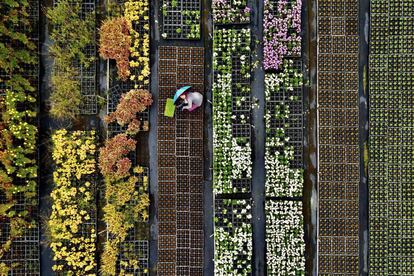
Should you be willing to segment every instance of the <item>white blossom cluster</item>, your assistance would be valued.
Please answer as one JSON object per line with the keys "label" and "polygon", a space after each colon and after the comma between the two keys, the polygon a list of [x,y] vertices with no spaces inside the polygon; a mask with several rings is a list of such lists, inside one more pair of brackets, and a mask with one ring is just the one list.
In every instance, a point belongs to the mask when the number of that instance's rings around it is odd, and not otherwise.
{"label": "white blossom cluster", "polygon": [[[285,128],[274,129],[276,135],[266,135],[265,169],[266,171],[266,196],[281,197],[286,196],[288,197],[301,196],[303,187],[303,171],[299,169],[290,168],[290,163],[294,157],[293,147],[286,145],[290,138],[285,135]],[[282,87],[287,91],[293,91],[294,88],[302,85],[302,74],[293,68],[291,60],[285,60],[282,72],[271,74],[266,74],[265,79],[265,93],[267,102],[271,101],[271,96],[281,92]],[[271,129],[271,119],[282,120],[289,117],[289,107],[283,101],[276,106],[276,112],[272,113],[269,109],[266,109],[265,118],[266,129]]]}
{"label": "white blossom cluster", "polygon": [[[242,53],[249,52],[250,40],[250,33],[249,29],[234,30],[216,30],[214,40],[213,65],[215,73],[215,77],[213,87],[213,147],[214,165],[213,174],[214,194],[239,192],[232,184],[234,180],[246,178],[250,178],[252,173],[251,146],[249,140],[239,139],[233,136],[232,125],[234,119],[233,108],[233,102],[244,100],[240,98],[233,98],[232,91],[235,85],[232,78],[233,57]],[[241,73],[243,78],[250,78],[250,59],[242,54],[240,58]],[[250,88],[245,86],[240,89],[250,94]],[[250,118],[242,118],[246,123],[250,121]]]}
{"label": "white blossom cluster", "polygon": [[214,260],[215,264],[215,275],[241,275],[239,276],[250,275],[251,271],[252,250],[252,227],[250,222],[251,216],[250,212],[251,206],[246,200],[230,200],[234,204],[245,204],[245,207],[237,209],[233,209],[233,216],[239,218],[247,218],[247,220],[238,220],[238,222],[231,222],[224,218],[224,223],[225,226],[218,226],[218,221],[223,219],[220,217],[216,217],[216,222],[214,234],[215,238],[215,256]]}
{"label": "white blossom cluster", "polygon": [[305,250],[303,217],[302,210],[302,202],[296,201],[266,201],[266,232],[267,254],[267,275],[287,276],[291,275],[294,276],[305,275],[305,259],[304,254]]}

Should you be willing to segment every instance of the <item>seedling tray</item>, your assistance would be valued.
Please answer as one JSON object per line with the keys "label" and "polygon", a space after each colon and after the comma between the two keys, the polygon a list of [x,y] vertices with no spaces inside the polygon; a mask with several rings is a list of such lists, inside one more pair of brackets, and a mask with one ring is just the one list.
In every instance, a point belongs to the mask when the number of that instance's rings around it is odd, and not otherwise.
{"label": "seedling tray", "polygon": [[163,33],[164,38],[169,39],[185,39],[196,40],[200,39],[201,35],[201,0],[163,0],[162,12],[163,18]]}

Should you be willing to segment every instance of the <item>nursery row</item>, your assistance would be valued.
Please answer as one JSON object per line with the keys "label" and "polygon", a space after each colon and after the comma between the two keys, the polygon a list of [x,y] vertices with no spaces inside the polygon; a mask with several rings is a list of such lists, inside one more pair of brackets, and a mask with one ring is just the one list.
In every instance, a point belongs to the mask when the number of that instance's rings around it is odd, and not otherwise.
{"label": "nursery row", "polygon": [[[99,55],[108,61],[109,74],[116,63],[117,72],[111,78],[107,106],[108,116],[104,117],[108,132],[108,138],[99,152],[99,160],[97,160],[97,140],[93,132],[57,130],[52,138],[54,145],[53,158],[56,164],[54,168],[54,189],[52,193],[53,206],[48,225],[55,264],[52,269],[58,273],[68,274],[97,275],[98,268],[107,275],[147,274],[149,249],[148,244],[149,235],[148,223],[149,213],[148,170],[138,165],[136,155],[137,135],[138,131],[147,131],[149,127],[147,109],[152,103],[152,95],[148,92],[150,71],[149,66],[149,7],[147,1],[132,1],[124,1],[122,5],[112,1],[107,3],[107,17],[99,30]],[[78,119],[80,115],[97,114],[96,43],[95,1],[84,1],[58,0],[47,11],[47,16],[52,26],[51,37],[53,43],[49,48],[49,53],[54,59],[51,81],[52,87],[50,115],[58,119]],[[104,247],[99,257],[97,251],[97,217],[102,217],[106,226]],[[96,198],[96,181],[101,174],[103,178],[102,208],[98,208]],[[97,216],[97,210],[102,210],[102,215]]]}
{"label": "nursery row", "polygon": [[[70,273],[86,275],[97,275],[97,219],[96,188],[98,176],[97,147],[97,141],[94,131],[76,131],[58,130],[52,135],[53,149],[52,158],[54,162],[53,182],[54,186],[51,196],[53,202],[52,209],[47,225],[50,236],[50,245],[55,263],[53,270],[59,273]],[[100,149],[99,160],[99,169],[104,178],[104,194],[103,219],[107,226],[106,242],[100,262],[100,269],[108,275],[114,275],[137,272],[146,273],[148,266],[147,222],[149,217],[149,203],[147,170],[134,164],[135,160],[129,157],[136,149],[136,140],[126,134],[119,134],[105,142],[105,146]],[[135,135],[137,130],[133,127],[136,114],[152,103],[151,96],[147,91],[133,90],[121,98],[116,110],[108,116],[107,121],[113,120],[127,126],[127,130],[130,135]],[[127,105],[128,111],[124,110]]]}
{"label": "nursery row", "polygon": [[[265,71],[265,127],[266,131],[265,154],[265,187],[266,197],[265,204],[266,226],[266,249],[267,275],[305,275],[305,256],[304,227],[301,201],[293,201],[292,197],[301,198],[303,193],[303,94],[302,86],[303,82],[301,55],[301,20],[302,0],[283,1],[279,0],[266,0],[264,4],[264,56],[263,67]],[[290,200],[277,198],[291,198]]]}
{"label": "nursery row", "polygon": [[96,274],[96,243],[97,239],[96,218],[96,177],[97,171],[96,152],[97,148],[95,132],[76,131],[71,133],[65,130],[58,130],[52,135],[53,149],[52,157],[54,164],[53,181],[55,186],[51,193],[52,205],[52,210],[47,224],[50,235],[50,247],[53,251],[55,264],[52,269],[58,273],[71,272],[75,274],[90,275]]}
{"label": "nursery row", "polygon": [[0,6],[2,17],[2,22],[0,30],[0,107],[1,111],[0,124],[0,172],[1,176],[0,207],[0,244],[0,274],[27,275],[38,275],[40,270],[39,257],[39,223],[37,219],[38,210],[38,169],[37,146],[38,133],[37,124],[38,76],[39,72],[38,55],[38,16],[39,12],[37,2],[22,0],[18,6],[12,1],[1,1]]}
{"label": "nursery row", "polygon": [[[370,69],[370,128],[369,151],[370,160],[369,167],[369,222],[370,256],[369,265],[371,274],[380,275],[385,273],[391,275],[413,274],[413,261],[412,234],[414,229],[413,220],[413,202],[414,196],[412,191],[413,169],[413,151],[412,146],[414,126],[412,108],[412,76],[414,72],[413,64],[412,43],[414,22],[412,16],[412,4],[394,1],[385,2],[373,0],[371,8],[372,16],[372,26],[370,39],[372,43],[369,61]],[[383,34],[389,34],[385,40]],[[406,16],[409,12],[410,18]]]}
{"label": "nursery row", "polygon": [[165,107],[178,88],[189,85],[191,90],[204,94],[204,49],[200,47],[163,46],[159,48],[158,73],[159,84],[157,141],[158,147],[158,204],[157,208],[158,236],[157,246],[158,254],[157,271],[159,275],[203,275],[204,251],[203,177],[203,132],[204,128],[203,115],[203,106],[191,112],[177,110],[173,118],[165,117]]}
{"label": "nursery row", "polygon": [[265,70],[276,70],[282,67],[284,57],[300,57],[301,53],[301,20],[302,0],[291,0],[287,1],[273,0],[264,0],[264,20],[263,24],[264,32],[264,57],[263,66]]}
{"label": "nursery row", "polygon": [[318,157],[319,161],[318,182],[319,200],[318,261],[318,270],[321,275],[335,273],[343,275],[356,275],[359,270],[359,203],[360,163],[359,138],[358,49],[358,2],[353,0],[342,2],[329,3],[325,1],[318,1],[318,29],[320,33],[318,47],[318,117],[320,127],[318,131],[319,151]]}
{"label": "nursery row", "polygon": [[251,275],[252,271],[253,239],[252,228],[251,199],[224,199],[229,195],[238,197],[242,194],[247,195],[251,192],[252,164],[251,123],[252,98],[251,93],[251,75],[252,71],[251,56],[251,30],[249,24],[244,24],[241,28],[222,24],[237,23],[249,23],[251,10],[247,5],[247,1],[213,1],[213,22],[214,26],[213,49],[213,68],[214,72],[213,93],[213,192],[216,196],[225,196],[215,200],[214,231],[215,248],[214,255],[214,267],[216,275]]}
{"label": "nursery row", "polygon": [[250,76],[251,72],[250,49],[250,30],[246,28],[242,29],[217,29],[214,33],[214,58],[213,62],[214,72],[213,97],[213,137],[214,159],[214,174],[213,185],[214,193],[218,194],[227,193],[237,193],[250,192],[252,163],[251,156],[251,99]]}
{"label": "nursery row", "polygon": [[104,178],[104,196],[103,219],[107,227],[105,246],[101,258],[101,269],[103,273],[110,275],[147,275],[149,267],[149,207],[150,201],[148,191],[149,186],[148,175],[148,169],[137,164],[136,141],[138,132],[149,130],[148,108],[152,103],[152,97],[148,90],[150,83],[150,36],[149,13],[149,1],[142,0],[138,1],[127,0],[121,5],[115,2],[110,2],[107,8],[107,19],[104,20],[100,29],[100,45],[99,52],[101,57],[108,60],[109,68],[109,88],[107,92],[107,111],[108,115],[105,119],[107,126],[107,139],[104,146],[100,151],[99,162],[101,172]]}

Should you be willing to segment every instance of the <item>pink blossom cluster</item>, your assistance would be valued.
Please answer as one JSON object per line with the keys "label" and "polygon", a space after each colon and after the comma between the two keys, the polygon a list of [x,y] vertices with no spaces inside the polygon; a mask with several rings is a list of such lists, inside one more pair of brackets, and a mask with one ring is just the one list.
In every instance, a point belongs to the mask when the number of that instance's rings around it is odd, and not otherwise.
{"label": "pink blossom cluster", "polygon": [[301,38],[300,34],[301,30],[301,16],[302,0],[265,0],[264,21],[264,70],[277,70],[281,65],[285,56],[296,56],[300,55],[301,49]]}

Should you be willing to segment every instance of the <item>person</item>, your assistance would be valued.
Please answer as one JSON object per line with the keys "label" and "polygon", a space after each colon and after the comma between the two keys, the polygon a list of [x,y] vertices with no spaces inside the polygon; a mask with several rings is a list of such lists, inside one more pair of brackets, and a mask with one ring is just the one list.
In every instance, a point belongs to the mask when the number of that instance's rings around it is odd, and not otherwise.
{"label": "person", "polygon": [[181,103],[176,108],[182,111],[187,110],[191,112],[201,106],[203,101],[203,96],[201,93],[197,92],[187,92],[180,95],[180,97]]}

